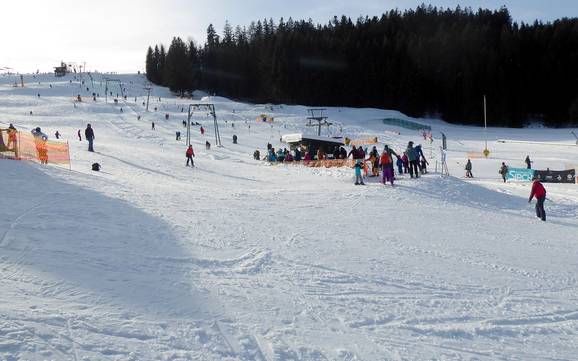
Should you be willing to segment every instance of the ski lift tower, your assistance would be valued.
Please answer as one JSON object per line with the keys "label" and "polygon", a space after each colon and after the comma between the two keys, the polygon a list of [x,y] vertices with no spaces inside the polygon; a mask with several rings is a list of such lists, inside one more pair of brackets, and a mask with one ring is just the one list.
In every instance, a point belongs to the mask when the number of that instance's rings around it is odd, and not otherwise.
{"label": "ski lift tower", "polygon": [[146,109],[147,113],[149,110],[149,100],[151,92],[152,88],[153,90],[152,84],[148,83],[144,88],[147,92],[147,96]]}
{"label": "ski lift tower", "polygon": [[214,122],[215,145],[218,147],[222,147],[221,141],[215,109],[214,104],[198,103],[194,104],[190,104],[188,109],[187,128],[187,145],[191,144],[190,130],[191,120],[192,115],[195,110],[208,110],[211,115],[212,115]]}
{"label": "ski lift tower", "polygon": [[123,85],[120,79],[115,79],[105,78],[105,103],[107,102],[108,92],[108,84],[111,83],[116,83],[119,85],[121,92],[122,97],[124,98]]}
{"label": "ski lift tower", "polygon": [[[321,126],[325,126],[329,127],[334,123],[330,123],[327,121],[328,117],[323,114],[326,109],[324,108],[310,108],[307,112],[311,115],[306,119],[310,122],[306,125],[309,126],[317,126],[318,130],[317,135],[320,136],[321,134]],[[312,124],[312,120],[317,122],[317,124]]]}

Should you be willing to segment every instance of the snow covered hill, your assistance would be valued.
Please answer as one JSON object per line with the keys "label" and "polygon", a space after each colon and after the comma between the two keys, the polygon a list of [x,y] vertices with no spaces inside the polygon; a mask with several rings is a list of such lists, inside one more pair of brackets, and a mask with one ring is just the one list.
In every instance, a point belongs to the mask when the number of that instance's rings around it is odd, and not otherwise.
{"label": "snow covered hill", "polygon": [[[473,159],[474,180],[462,179],[467,154],[483,150],[484,130],[419,119],[433,126],[434,144],[423,143],[432,169],[438,159],[440,131],[448,135],[450,178],[433,173],[416,180],[403,176],[393,189],[369,178],[365,187],[353,186],[353,169],[319,169],[288,165],[272,165],[252,159],[254,149],[264,150],[267,142],[281,148],[280,135],[298,132],[313,134],[315,130],[305,126],[306,106],[244,104],[216,96],[202,99],[215,105],[224,146],[205,150],[205,140],[215,144],[211,117],[199,110],[192,117],[208,131],[203,137],[196,125],[192,130],[196,168],[185,167],[185,142],[175,140],[175,131],[182,131],[188,103],[202,101],[175,99],[166,89],[154,87],[149,112],[141,104],[147,99],[142,75],[116,75],[127,87],[127,101],[104,103],[104,75],[96,74],[82,85],[71,76],[56,78],[50,75],[25,76],[26,88],[13,88],[16,77],[0,76],[0,125],[14,124],[22,132],[40,126],[49,136],[58,130],[71,145],[72,169],[0,159],[2,190],[0,213],[0,360],[558,360],[574,360],[578,352],[578,244],[578,185],[548,185],[548,223],[539,222],[528,203],[529,183],[501,183],[497,170],[502,161],[519,167],[528,153],[537,168],[563,169],[567,164],[578,164],[578,150],[568,129],[488,129],[490,159]],[[411,119],[397,112],[375,109],[328,108],[327,115],[335,125],[323,131],[327,135],[343,135],[354,139],[375,136],[400,151],[409,141],[422,142],[418,132],[387,126],[380,120],[387,117]],[[96,134],[94,154],[75,135],[91,122]],[[261,113],[275,117],[273,124],[254,121]],[[538,144],[502,143],[497,139],[532,141]],[[102,164],[102,172],[90,171],[93,162]],[[84,98],[80,104],[72,102],[78,93]],[[239,137],[239,144],[232,144],[233,133]],[[110,85],[113,96],[121,91]],[[101,95],[94,103],[92,92]]]}

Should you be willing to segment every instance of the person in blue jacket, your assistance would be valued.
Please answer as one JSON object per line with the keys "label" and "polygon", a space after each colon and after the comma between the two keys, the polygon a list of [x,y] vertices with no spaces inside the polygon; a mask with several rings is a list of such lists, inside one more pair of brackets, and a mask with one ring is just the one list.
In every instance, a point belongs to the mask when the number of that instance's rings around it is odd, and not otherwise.
{"label": "person in blue jacket", "polygon": [[294,159],[296,161],[301,161],[302,158],[301,153],[299,149],[300,148],[296,148],[295,150],[295,154]]}
{"label": "person in blue jacket", "polygon": [[400,175],[403,174],[403,162],[401,158],[402,157],[397,156],[397,160],[396,163],[398,170],[398,172]]}
{"label": "person in blue jacket", "polygon": [[270,162],[274,162],[276,161],[276,157],[275,150],[274,148],[270,148],[268,152],[268,161]]}
{"label": "person in blue jacket", "polygon": [[358,160],[354,166],[356,179],[355,184],[356,185],[365,185],[363,181],[361,169],[361,162],[359,161]]}

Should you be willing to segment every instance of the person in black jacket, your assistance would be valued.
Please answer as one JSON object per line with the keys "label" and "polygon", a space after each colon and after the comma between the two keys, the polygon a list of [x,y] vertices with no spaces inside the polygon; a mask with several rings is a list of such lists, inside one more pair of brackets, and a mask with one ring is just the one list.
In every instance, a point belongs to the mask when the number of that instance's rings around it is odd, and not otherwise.
{"label": "person in black jacket", "polygon": [[93,145],[93,140],[95,139],[94,132],[91,126],[91,124],[87,124],[87,128],[85,130],[85,137],[87,140],[89,144],[88,147],[88,151],[93,152],[94,152]]}

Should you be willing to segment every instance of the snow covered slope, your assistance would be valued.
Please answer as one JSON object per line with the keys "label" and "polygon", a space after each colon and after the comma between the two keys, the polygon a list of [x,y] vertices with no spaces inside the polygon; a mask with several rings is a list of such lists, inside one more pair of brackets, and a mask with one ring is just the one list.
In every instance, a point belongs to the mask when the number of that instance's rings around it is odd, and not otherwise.
{"label": "snow covered slope", "polygon": [[[497,170],[501,161],[519,167],[528,153],[537,168],[559,169],[578,162],[578,147],[495,142],[499,139],[568,144],[573,141],[569,129],[488,129],[490,159],[473,159],[475,180],[461,179],[467,153],[482,151],[484,135],[480,128],[453,126],[436,120],[424,120],[432,125],[436,142],[423,147],[435,169],[440,130],[449,137],[449,179],[433,173],[417,180],[401,177],[392,189],[369,179],[366,187],[354,187],[352,169],[313,169],[253,161],[252,152],[270,143],[279,148],[280,134],[315,131],[305,125],[306,107],[240,103],[217,97],[205,98],[216,105],[224,147],[205,150],[205,140],[214,144],[211,117],[199,110],[192,118],[208,131],[203,137],[196,126],[192,131],[196,168],[185,168],[185,142],[174,140],[190,101],[174,99],[166,89],[154,87],[149,113],[144,111],[144,78],[134,75],[115,75],[127,84],[128,101],[106,105],[101,74],[85,79],[84,87],[71,77],[25,76],[26,88],[12,88],[15,78],[0,78],[0,124],[12,123],[23,132],[39,126],[50,136],[57,130],[71,143],[72,170],[0,159],[3,194],[0,210],[0,360],[294,360],[574,360],[578,352],[578,226],[576,185],[549,185],[548,222],[539,222],[527,200],[529,183],[501,183]],[[397,112],[374,109],[329,108],[326,112],[335,125],[324,133],[359,138],[377,136],[398,151],[410,140],[421,142],[418,132],[385,126],[380,118],[405,116]],[[75,135],[91,122],[96,134],[94,154]],[[263,113],[276,117],[273,124],[257,123],[254,118]],[[89,171],[93,161],[102,164],[102,173]],[[75,95],[82,94],[84,102],[73,105]],[[95,103],[91,98],[92,91],[101,94]],[[232,144],[232,134],[238,135],[239,145]]]}

